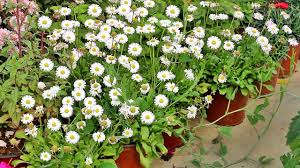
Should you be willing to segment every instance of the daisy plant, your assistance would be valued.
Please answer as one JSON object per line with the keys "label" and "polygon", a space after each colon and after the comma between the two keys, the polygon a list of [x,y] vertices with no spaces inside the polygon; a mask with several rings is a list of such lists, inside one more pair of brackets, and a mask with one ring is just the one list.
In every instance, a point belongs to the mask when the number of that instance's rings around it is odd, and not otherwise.
{"label": "daisy plant", "polygon": [[[199,85],[209,87],[212,93],[218,91],[221,95],[226,95],[227,99],[234,99],[236,93],[240,92],[245,96],[259,94],[259,88],[256,87],[257,83],[265,82],[271,79],[272,75],[276,70],[276,66],[278,66],[278,61],[274,59],[274,55],[279,53],[272,51],[275,41],[272,40],[271,29],[263,25],[272,24],[269,20],[269,16],[264,13],[260,12],[265,4],[253,3],[247,3],[240,6],[232,2],[220,3],[209,1],[201,1],[198,7],[196,3],[195,5],[198,9],[194,18],[199,21],[195,23],[203,26],[199,32],[202,32],[202,47],[198,50],[202,51],[202,56],[205,63],[205,72],[206,76],[203,81]],[[287,47],[287,45],[279,44],[281,46]]]}
{"label": "daisy plant", "polygon": [[37,86],[36,86],[38,79],[38,70],[35,64],[40,55],[38,35],[31,32],[37,28],[36,20],[38,11],[38,6],[34,1],[28,0],[13,1],[13,0],[0,1],[0,71],[1,75],[0,80],[0,104],[1,108],[0,117],[0,124],[6,124],[10,127],[17,129],[20,127],[20,122],[23,112],[22,108],[17,104],[23,96],[25,96],[21,101],[24,107],[32,107],[34,104],[34,100],[30,95],[37,90]]}
{"label": "daisy plant", "polygon": [[64,6],[52,6],[49,12],[39,17],[37,22],[39,28],[47,38],[46,51],[38,64],[41,71],[37,94],[24,96],[20,103],[26,113],[23,117],[27,142],[20,162],[26,162],[32,167],[48,166],[67,167],[101,167],[105,165],[115,166],[114,161],[122,151],[125,145],[135,144],[140,156],[141,164],[145,167],[151,167],[151,160],[167,153],[167,149],[164,145],[162,133],[179,136],[183,139],[190,129],[186,129],[188,119],[194,119],[211,101],[210,97],[202,97],[201,88],[198,84],[204,75],[205,67],[201,51],[205,34],[202,27],[196,25],[192,26],[192,13],[196,11],[197,7],[187,1],[180,7],[168,1],[156,0],[135,1],[127,0],[111,0],[100,4],[89,4],[76,1]]}

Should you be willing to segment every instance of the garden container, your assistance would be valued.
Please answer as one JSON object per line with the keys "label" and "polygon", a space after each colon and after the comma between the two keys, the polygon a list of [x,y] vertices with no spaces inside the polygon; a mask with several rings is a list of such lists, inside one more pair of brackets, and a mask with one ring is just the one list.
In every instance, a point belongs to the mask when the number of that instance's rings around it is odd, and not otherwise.
{"label": "garden container", "polygon": [[[226,95],[221,95],[217,92],[213,97],[213,100],[211,105],[209,106],[207,116],[207,120],[211,122],[213,122],[217,120],[216,124],[224,126],[233,126],[238,125],[242,123],[245,117],[245,110],[242,110],[229,115],[219,120],[218,119],[225,115],[229,102],[229,100],[224,96]],[[232,112],[243,108],[247,105],[248,101],[248,96],[243,96],[241,92],[239,91],[238,91],[235,96],[234,100],[231,100],[228,112]]]}
{"label": "garden container", "polygon": [[261,85],[260,81],[259,83],[258,81],[256,85],[259,91],[260,91],[260,95],[262,96],[270,94],[274,92],[274,90],[270,90],[265,86],[268,85],[269,85],[273,87],[273,89],[275,89],[278,79],[279,75],[278,70],[276,74],[273,74],[271,79],[269,81],[263,82],[262,87]]}
{"label": "garden container", "polygon": [[178,148],[183,146],[183,143],[180,137],[177,137],[173,135],[171,136],[167,135],[169,134],[163,133],[164,143],[165,147],[169,150],[169,149],[173,149]]}
{"label": "garden container", "polygon": [[143,167],[140,163],[140,158],[139,154],[136,149],[136,146],[134,145],[126,145],[124,148],[124,150],[120,155],[118,159],[117,158],[116,163],[118,167],[119,168],[143,168]]}
{"label": "garden container", "polygon": [[[16,154],[11,154],[3,155],[4,154],[0,155],[0,168],[3,168],[1,167],[6,168],[14,168],[11,164],[12,162],[12,161],[20,159],[20,156]],[[28,166],[25,164],[21,164],[16,167],[15,168],[22,168]]]}
{"label": "garden container", "polygon": [[[300,45],[299,45],[295,47],[292,46],[291,45],[288,53],[288,57],[282,60],[281,63],[282,68],[281,68],[279,72],[279,76],[280,78],[287,77],[296,70],[296,66],[298,61],[298,59],[300,52]],[[291,70],[290,72],[291,68],[292,64],[293,66],[292,62],[293,64],[294,62],[294,67],[291,73]],[[294,59],[291,58],[293,57]]]}

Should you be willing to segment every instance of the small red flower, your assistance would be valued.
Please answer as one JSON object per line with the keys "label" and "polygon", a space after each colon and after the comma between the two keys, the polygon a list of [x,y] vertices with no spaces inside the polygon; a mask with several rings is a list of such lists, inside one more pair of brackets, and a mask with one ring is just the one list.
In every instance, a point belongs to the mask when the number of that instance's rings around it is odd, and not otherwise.
{"label": "small red flower", "polygon": [[286,9],[290,8],[289,7],[289,4],[285,2],[280,2],[275,4],[275,8]]}

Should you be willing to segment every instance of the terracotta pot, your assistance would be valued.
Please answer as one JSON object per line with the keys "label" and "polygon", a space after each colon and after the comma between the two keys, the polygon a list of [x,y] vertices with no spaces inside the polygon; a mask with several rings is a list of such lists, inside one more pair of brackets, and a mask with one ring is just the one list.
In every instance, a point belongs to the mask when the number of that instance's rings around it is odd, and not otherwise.
{"label": "terracotta pot", "polygon": [[143,167],[140,163],[140,159],[139,154],[136,149],[136,146],[134,145],[128,145],[124,147],[124,151],[120,154],[119,158],[116,161],[116,165],[117,163],[118,168],[143,168]]}
{"label": "terracotta pot", "polygon": [[[271,79],[270,80],[263,83],[261,87],[261,83],[259,82],[258,81],[256,85],[258,89],[260,91],[260,95],[262,96],[264,95],[268,95],[274,92],[274,90],[268,90],[266,86],[266,85],[270,85],[275,89],[279,75],[278,70],[276,74],[273,74]],[[260,90],[261,88],[261,92]]]}
{"label": "terracotta pot", "polygon": [[[289,57],[286,58],[281,61],[282,70],[281,68],[279,72],[279,76],[280,78],[284,77],[288,77],[291,73],[290,71],[292,63],[294,63],[294,67],[293,72],[296,70],[296,66],[298,61],[298,58],[300,54],[300,45],[299,45],[295,47],[291,46],[290,47],[288,54]],[[292,59],[291,61],[292,57],[294,57],[293,61]]]}
{"label": "terracotta pot", "polygon": [[170,150],[181,147],[184,145],[180,137],[177,137],[173,135],[171,136],[167,135],[169,134],[163,133],[164,143],[165,147],[169,150],[172,149]]}
{"label": "terracotta pot", "polygon": [[[225,96],[219,94],[219,93],[215,93],[217,94],[213,96],[213,100],[211,105],[209,106],[207,116],[207,120],[211,122],[213,122],[225,115],[229,101]],[[241,111],[231,114],[223,118],[217,122],[216,123],[216,124],[224,126],[233,126],[238,125],[242,123],[245,117],[245,110],[241,110]],[[235,94],[235,99],[230,101],[230,105],[228,111],[228,112],[232,112],[245,107],[247,105],[248,101],[248,96],[243,96],[241,92],[239,91]]]}
{"label": "terracotta pot", "polygon": [[[0,163],[3,162],[9,165],[13,168],[12,164],[11,166],[12,161],[19,159],[20,159],[20,156],[18,155],[3,155],[1,156],[0,157]],[[21,164],[16,167],[14,168],[22,168],[28,166],[25,164]],[[1,165],[0,167],[1,168]]]}

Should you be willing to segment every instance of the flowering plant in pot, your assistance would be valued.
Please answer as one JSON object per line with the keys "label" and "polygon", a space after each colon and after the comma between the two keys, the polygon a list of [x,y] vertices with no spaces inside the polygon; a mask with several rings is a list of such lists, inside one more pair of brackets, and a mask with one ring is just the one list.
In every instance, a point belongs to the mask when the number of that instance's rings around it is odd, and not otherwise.
{"label": "flowering plant in pot", "polygon": [[283,77],[290,74],[290,70],[293,63],[294,69],[296,64],[298,52],[297,48],[298,44],[297,40],[293,34],[292,23],[293,15],[291,18],[290,12],[285,9],[276,7],[276,4],[271,4],[266,8],[265,12],[267,12],[267,16],[266,20],[262,20],[263,24],[264,24],[263,28],[265,36],[269,38],[270,42],[272,45],[272,49],[273,51],[271,55],[275,61],[280,61],[282,67],[279,72],[281,77]]}
{"label": "flowering plant in pot", "polygon": [[[195,118],[199,109],[204,108],[207,104],[196,87],[203,75],[205,65],[200,60],[201,55],[197,49],[201,42],[201,35],[198,31],[199,27],[194,27],[187,26],[187,13],[193,13],[195,9],[194,5],[186,4],[181,8],[162,1],[137,1],[123,0],[119,1],[111,1],[101,4],[85,4],[78,1],[72,2],[65,6],[51,6],[51,12],[38,18],[39,29],[47,35],[47,49],[39,63],[40,71],[40,80],[36,94],[24,96],[21,101],[21,106],[26,113],[23,117],[26,127],[25,131],[27,142],[21,160],[14,163],[27,162],[31,167],[56,165],[62,167],[75,166],[100,167],[106,164],[116,166],[114,162],[122,152],[125,146],[133,143],[139,155],[140,164],[150,168],[152,159],[167,153],[162,133],[173,134],[182,137],[188,119]],[[196,41],[192,43],[187,42],[189,37],[195,37]],[[194,98],[198,96],[196,105]],[[125,165],[117,165],[121,167]]]}
{"label": "flowering plant in pot", "polygon": [[38,71],[37,67],[35,67],[36,61],[35,59],[39,57],[39,42],[37,34],[32,33],[36,27],[35,20],[39,10],[35,2],[28,0],[21,0],[17,1],[9,0],[9,1],[0,1],[0,50],[1,48],[0,57],[0,71],[1,75],[0,80],[0,104],[1,108],[0,113],[0,136],[1,141],[0,152],[1,158],[8,162],[19,157],[23,143],[20,139],[19,132],[22,128],[20,124],[21,117],[23,112],[21,108],[18,104],[19,100],[25,95],[36,90],[37,86],[36,86],[38,79],[37,75]]}

